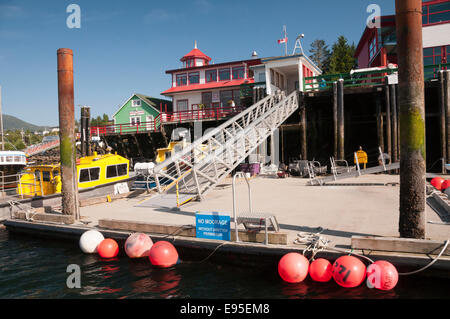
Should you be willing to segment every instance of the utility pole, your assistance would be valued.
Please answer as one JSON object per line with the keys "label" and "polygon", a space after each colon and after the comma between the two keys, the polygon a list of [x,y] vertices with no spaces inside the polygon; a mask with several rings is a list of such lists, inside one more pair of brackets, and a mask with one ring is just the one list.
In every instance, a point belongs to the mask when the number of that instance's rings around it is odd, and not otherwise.
{"label": "utility pole", "polygon": [[74,101],[73,64],[73,54],[72,49],[58,49],[57,54],[58,88],[59,112],[59,121],[61,173],[62,193],[62,208],[63,214],[73,216],[74,219],[78,219],[79,215],[78,193],[76,162],[75,134]]}
{"label": "utility pole", "polygon": [[397,51],[399,70],[399,78],[400,134],[400,205],[399,231],[401,237],[425,239],[425,200],[426,166],[424,85],[422,25],[422,0],[395,0],[396,18]]}

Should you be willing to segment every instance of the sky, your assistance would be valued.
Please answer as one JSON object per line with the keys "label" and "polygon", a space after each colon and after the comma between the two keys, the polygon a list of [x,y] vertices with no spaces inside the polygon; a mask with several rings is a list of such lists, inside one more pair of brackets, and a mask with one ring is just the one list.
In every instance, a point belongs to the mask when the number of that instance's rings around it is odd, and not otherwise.
{"label": "sky", "polygon": [[[0,0],[0,84],[2,88],[2,109],[4,114],[12,115],[36,125],[49,126],[58,126],[57,60],[56,52],[60,48],[71,48],[74,53],[74,69],[75,117],[80,118],[80,105],[91,106],[91,116],[95,117],[104,113],[110,116],[134,93],[162,98],[160,93],[170,87],[171,77],[164,71],[181,67],[180,58],[194,48],[195,39],[200,50],[212,58],[213,63],[249,59],[254,50],[262,57],[284,55],[284,44],[278,44],[277,40],[283,38],[283,24],[287,27],[288,53],[292,53],[296,36],[302,32],[305,36],[302,43],[305,54],[309,54],[310,44],[316,39],[323,39],[331,47],[340,35],[344,35],[350,43],[357,45],[362,34],[368,17],[367,7],[373,3],[380,6],[382,15],[395,14],[394,0],[307,0],[186,0],[146,1],[126,0]],[[81,28],[68,28],[67,20],[74,11],[66,9],[71,4],[76,4],[80,7]]]}

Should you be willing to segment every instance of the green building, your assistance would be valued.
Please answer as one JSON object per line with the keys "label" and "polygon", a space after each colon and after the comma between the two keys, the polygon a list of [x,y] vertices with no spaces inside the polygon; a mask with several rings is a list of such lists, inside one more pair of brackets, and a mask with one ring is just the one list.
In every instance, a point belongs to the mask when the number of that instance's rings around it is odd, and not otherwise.
{"label": "green building", "polygon": [[158,129],[161,123],[160,116],[160,112],[172,112],[172,102],[167,100],[150,97],[140,94],[135,93],[113,114],[114,126],[115,133],[127,133],[140,132],[153,131]]}

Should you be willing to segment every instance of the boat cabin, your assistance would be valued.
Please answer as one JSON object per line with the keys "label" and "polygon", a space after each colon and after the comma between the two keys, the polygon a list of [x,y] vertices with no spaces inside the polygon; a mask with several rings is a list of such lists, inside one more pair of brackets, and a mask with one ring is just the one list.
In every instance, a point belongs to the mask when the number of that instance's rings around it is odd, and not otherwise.
{"label": "boat cabin", "polygon": [[[119,155],[115,154],[98,155],[95,151],[92,156],[82,157],[77,162],[77,172],[78,188],[81,189],[118,182],[129,178],[129,160]],[[26,167],[22,172],[17,190],[17,194],[25,196],[43,196],[61,192],[60,163],[53,165],[38,165]]]}

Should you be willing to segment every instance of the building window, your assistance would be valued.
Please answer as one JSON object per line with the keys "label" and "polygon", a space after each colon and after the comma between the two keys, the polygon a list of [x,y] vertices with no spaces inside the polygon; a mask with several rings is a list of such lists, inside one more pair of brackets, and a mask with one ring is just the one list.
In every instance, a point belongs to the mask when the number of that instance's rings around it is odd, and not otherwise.
{"label": "building window", "polygon": [[113,165],[107,166],[106,174],[106,178],[112,178],[120,176],[124,176],[128,174],[127,173],[128,169],[127,164],[120,164],[116,165]]}
{"label": "building window", "polygon": [[188,100],[177,100],[177,110],[178,112],[183,111],[187,111],[188,109]]}
{"label": "building window", "polygon": [[216,82],[217,80],[217,70],[215,69],[213,70],[206,70],[205,74],[206,80],[206,82]]}
{"label": "building window", "polygon": [[244,67],[242,66],[238,67],[233,67],[232,70],[232,78],[235,79],[243,79],[245,76]]}
{"label": "building window", "polygon": [[187,75],[185,74],[177,74],[176,77],[177,86],[182,86],[187,85]]}
{"label": "building window", "polygon": [[205,108],[211,108],[212,106],[212,92],[202,92],[202,104],[203,104]]}
{"label": "building window", "polygon": [[132,107],[140,107],[141,105],[141,100],[137,99],[133,100],[132,101]]}
{"label": "building window", "polygon": [[265,72],[263,73],[259,73],[258,76],[258,81],[260,82],[264,82],[266,81]]}
{"label": "building window", "polygon": [[99,180],[100,174],[100,168],[98,167],[94,167],[96,168],[86,168],[80,169],[80,173],[79,180],[80,183],[94,181]]}
{"label": "building window", "polygon": [[220,91],[220,102],[221,107],[226,107],[230,104],[227,103],[233,98],[233,91],[231,90],[228,90],[224,91]]}
{"label": "building window", "polygon": [[429,65],[438,64],[442,63],[442,58],[443,48],[439,47],[432,47],[430,48],[424,48],[423,52],[424,60],[424,66]]}
{"label": "building window", "polygon": [[195,66],[195,60],[192,58],[188,59],[187,59],[185,63],[186,68],[193,67]]}
{"label": "building window", "polygon": [[199,82],[199,72],[195,72],[193,73],[189,73],[189,84],[198,84]]}
{"label": "building window", "polygon": [[130,117],[130,123],[133,127],[134,126],[140,125],[140,117]]}
{"label": "building window", "polygon": [[271,68],[270,70],[270,82],[273,86],[275,82],[274,76],[274,72]]}
{"label": "building window", "polygon": [[219,72],[219,81],[231,80],[230,79],[230,69],[228,68],[224,69],[220,69]]}
{"label": "building window", "polygon": [[440,23],[450,21],[450,2],[446,2],[444,3],[440,3],[425,5],[422,8],[423,15],[422,18],[423,25],[438,23]]}
{"label": "building window", "polygon": [[374,57],[377,52],[377,39],[375,35],[369,44],[369,59],[370,61]]}

